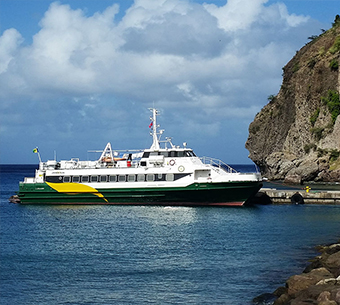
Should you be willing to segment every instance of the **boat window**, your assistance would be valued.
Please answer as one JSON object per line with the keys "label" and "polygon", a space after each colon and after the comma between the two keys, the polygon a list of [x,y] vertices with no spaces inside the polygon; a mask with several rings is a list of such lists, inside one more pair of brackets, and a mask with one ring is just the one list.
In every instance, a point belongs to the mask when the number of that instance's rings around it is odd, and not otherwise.
{"label": "boat window", "polygon": [[47,182],[58,183],[62,182],[62,177],[54,176],[46,176],[45,181]]}
{"label": "boat window", "polygon": [[128,175],[128,182],[134,182],[136,177],[135,175]]}
{"label": "boat window", "polygon": [[155,180],[158,181],[165,181],[165,174],[163,174],[159,173],[161,174],[156,174],[155,176]]}
{"label": "boat window", "polygon": [[89,182],[89,176],[82,176],[81,181],[84,182]]}
{"label": "boat window", "polygon": [[142,166],[146,166],[146,164],[147,166],[146,161],[141,161],[140,164]]}
{"label": "boat window", "polygon": [[109,176],[109,181],[112,182],[116,182],[117,180],[117,176],[116,175],[113,175]]}
{"label": "boat window", "polygon": [[154,181],[154,175],[152,174],[147,174],[147,181]]}
{"label": "boat window", "polygon": [[193,151],[185,151],[185,155],[188,157],[195,157],[195,155]]}
{"label": "boat window", "polygon": [[98,182],[98,176],[91,176],[91,182]]}
{"label": "boat window", "polygon": [[166,181],[174,181],[174,175],[175,174],[170,173],[166,174]]}
{"label": "boat window", "polygon": [[65,183],[71,182],[71,177],[69,176],[64,176],[63,182],[67,182]]}
{"label": "boat window", "polygon": [[100,182],[106,182],[107,180],[107,176],[105,175],[101,175],[100,178]]}
{"label": "boat window", "polygon": [[184,151],[179,151],[178,153],[178,157],[185,157],[186,156]]}
{"label": "boat window", "polygon": [[171,157],[170,152],[168,151],[164,151],[160,152],[160,156],[161,155],[165,157]]}
{"label": "boat window", "polygon": [[119,175],[118,177],[118,181],[121,182],[125,182],[126,180],[126,176],[124,175]]}
{"label": "boat window", "polygon": [[177,151],[170,151],[169,153],[169,157],[177,157],[178,156]]}
{"label": "boat window", "polygon": [[80,177],[78,176],[74,176],[73,175],[72,182],[76,183],[80,182]]}
{"label": "boat window", "polygon": [[145,180],[145,175],[143,174],[138,174],[137,177],[137,181],[140,182],[144,182]]}
{"label": "boat window", "polygon": [[150,152],[144,152],[142,158],[149,158]]}

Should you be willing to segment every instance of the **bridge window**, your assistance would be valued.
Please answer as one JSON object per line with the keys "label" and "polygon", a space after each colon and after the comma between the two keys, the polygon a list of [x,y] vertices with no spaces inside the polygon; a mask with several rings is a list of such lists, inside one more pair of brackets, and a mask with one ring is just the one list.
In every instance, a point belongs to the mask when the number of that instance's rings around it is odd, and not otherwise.
{"label": "bridge window", "polygon": [[170,151],[169,153],[169,157],[177,157],[178,156],[177,151]]}
{"label": "bridge window", "polygon": [[196,156],[193,151],[189,150],[190,151],[185,151],[185,155],[188,157],[195,157]]}
{"label": "bridge window", "polygon": [[150,152],[144,152],[142,158],[149,158]]}

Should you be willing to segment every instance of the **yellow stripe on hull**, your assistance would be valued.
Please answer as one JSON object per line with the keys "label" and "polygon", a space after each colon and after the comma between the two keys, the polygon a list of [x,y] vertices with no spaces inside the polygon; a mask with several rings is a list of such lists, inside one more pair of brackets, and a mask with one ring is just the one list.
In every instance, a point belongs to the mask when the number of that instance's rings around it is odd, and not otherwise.
{"label": "yellow stripe on hull", "polygon": [[84,193],[92,193],[92,194],[104,199],[107,203],[108,202],[106,198],[102,195],[104,194],[99,193],[97,189],[91,187],[83,184],[77,183],[53,183],[47,182],[45,183],[58,192],[63,193],[73,194]]}

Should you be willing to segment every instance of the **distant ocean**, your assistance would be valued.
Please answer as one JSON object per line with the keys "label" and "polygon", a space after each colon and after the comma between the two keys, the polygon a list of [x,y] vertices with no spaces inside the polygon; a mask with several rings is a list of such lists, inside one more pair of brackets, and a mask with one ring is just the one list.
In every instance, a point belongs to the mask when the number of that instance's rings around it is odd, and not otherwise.
{"label": "distant ocean", "polygon": [[[222,304],[239,305],[250,304],[253,298],[264,292],[271,292],[284,283],[290,275],[301,272],[307,264],[307,260],[317,254],[314,249],[315,245],[334,242],[339,239],[340,227],[340,206],[300,205],[263,206],[234,208],[106,206],[23,206],[9,203],[7,199],[18,190],[18,183],[26,176],[34,176],[35,165],[0,165],[1,200],[0,205],[0,302],[3,305],[40,304]],[[234,167],[241,171],[254,171],[254,166],[240,165]]]}

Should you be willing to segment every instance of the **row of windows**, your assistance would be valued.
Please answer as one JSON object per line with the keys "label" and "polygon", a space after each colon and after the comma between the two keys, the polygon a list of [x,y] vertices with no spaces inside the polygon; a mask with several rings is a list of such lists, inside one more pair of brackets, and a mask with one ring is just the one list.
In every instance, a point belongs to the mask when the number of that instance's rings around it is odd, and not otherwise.
{"label": "row of windows", "polygon": [[80,182],[84,183],[97,182],[139,182],[162,181],[173,181],[178,179],[184,176],[186,174],[175,174],[170,173],[166,174],[147,174],[113,175],[95,175],[87,176],[89,175],[79,176],[46,176],[46,182],[61,183],[61,182],[68,183],[80,183]]}
{"label": "row of windows", "polygon": [[151,156],[163,155],[165,157],[194,157],[196,156],[192,150],[188,150],[184,151],[168,151],[150,152],[144,152],[142,158],[148,158]]}

